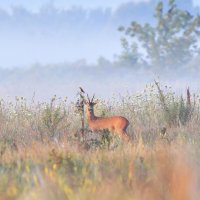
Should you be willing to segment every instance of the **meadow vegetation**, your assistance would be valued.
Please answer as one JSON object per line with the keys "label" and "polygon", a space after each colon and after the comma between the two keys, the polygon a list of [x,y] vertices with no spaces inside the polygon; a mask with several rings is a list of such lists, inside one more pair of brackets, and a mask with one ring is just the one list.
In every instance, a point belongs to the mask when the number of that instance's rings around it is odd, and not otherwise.
{"label": "meadow vegetation", "polygon": [[55,96],[48,102],[36,102],[34,97],[31,102],[22,97],[16,97],[15,101],[9,102],[1,99],[0,104],[0,200],[7,200],[15,199],[20,200],[34,200],[75,199],[88,200],[92,199],[111,200],[124,199],[147,200],[192,200],[198,199],[200,188],[199,158],[200,154],[200,125],[199,121],[200,115],[200,100],[198,95],[192,93],[189,88],[182,96],[174,93],[172,89],[156,82],[146,86],[143,92],[136,94],[128,94],[124,96],[115,96],[108,101],[100,100],[95,111],[97,116],[121,115],[126,117],[130,122],[128,133],[132,139],[130,143],[123,142],[118,137],[106,132],[91,133],[86,126],[84,135],[81,134],[81,117],[76,102],[68,102],[67,98],[62,99]]}

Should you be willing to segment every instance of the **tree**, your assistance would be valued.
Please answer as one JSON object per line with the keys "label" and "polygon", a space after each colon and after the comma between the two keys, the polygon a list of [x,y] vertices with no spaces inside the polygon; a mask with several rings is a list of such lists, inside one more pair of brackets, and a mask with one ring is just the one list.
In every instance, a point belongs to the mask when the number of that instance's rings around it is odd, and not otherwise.
{"label": "tree", "polygon": [[147,62],[149,66],[153,67],[155,69],[161,69],[161,67],[165,69],[172,67],[180,67],[184,64],[188,63],[191,59],[200,54],[200,16],[194,16],[187,11],[180,9],[177,5],[175,0],[168,0],[167,6],[165,9],[163,1],[159,1],[156,6],[155,11],[155,25],[147,23],[143,25],[133,21],[129,27],[120,27],[118,30],[124,32],[125,36],[122,40],[122,45],[124,50],[123,54],[124,58],[128,57],[135,58],[137,55],[137,61]]}

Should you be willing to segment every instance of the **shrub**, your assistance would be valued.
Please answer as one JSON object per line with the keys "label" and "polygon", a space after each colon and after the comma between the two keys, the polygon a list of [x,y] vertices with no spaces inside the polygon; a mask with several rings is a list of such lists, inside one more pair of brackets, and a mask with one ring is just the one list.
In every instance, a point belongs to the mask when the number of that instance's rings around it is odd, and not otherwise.
{"label": "shrub", "polygon": [[191,102],[191,97],[189,87],[187,90],[187,98],[188,99],[184,100],[182,95],[180,98],[176,98],[174,95],[174,93],[169,93],[166,95],[165,95],[158,82],[155,81],[158,91],[158,94],[164,117],[166,124],[170,126],[186,125],[190,120],[192,116],[193,112],[195,108],[195,104],[192,105]]}
{"label": "shrub", "polygon": [[47,133],[50,137],[50,138],[54,138],[56,134],[60,131],[60,126],[61,124],[65,119],[67,115],[65,105],[64,107],[61,103],[56,105],[55,103],[56,99],[56,96],[54,96],[51,100],[50,104],[46,104],[44,109],[42,112],[42,121],[43,123]]}

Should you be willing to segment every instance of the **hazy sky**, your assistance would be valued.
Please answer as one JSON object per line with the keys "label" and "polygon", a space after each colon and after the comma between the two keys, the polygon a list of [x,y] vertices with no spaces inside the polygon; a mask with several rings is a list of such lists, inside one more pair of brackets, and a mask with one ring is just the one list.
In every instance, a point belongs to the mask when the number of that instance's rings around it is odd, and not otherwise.
{"label": "hazy sky", "polygon": [[[43,5],[48,3],[52,3],[59,7],[66,8],[70,7],[74,5],[91,8],[96,7],[110,7],[115,8],[121,4],[129,1],[130,2],[138,3],[143,2],[148,2],[151,0],[0,0],[0,7],[6,8],[7,9],[11,6],[17,5],[21,5],[29,9],[36,10],[37,10]],[[192,0],[195,6],[200,6],[200,0]]]}
{"label": "hazy sky", "polygon": [[[107,96],[123,91],[132,90],[132,88],[141,88],[141,84],[154,79],[147,72],[147,75],[136,75],[131,71],[119,72],[114,76],[110,77],[111,71],[105,76],[101,71],[98,71],[95,77],[89,68],[90,73],[86,72],[82,73],[79,69],[75,69],[75,72],[63,73],[63,66],[76,66],[85,65],[82,59],[86,59],[90,63],[98,63],[110,64],[103,59],[98,59],[102,56],[107,59],[112,60],[116,59],[116,55],[120,55],[123,50],[120,43],[121,34],[117,30],[120,25],[128,26],[133,19],[141,23],[147,22],[152,23],[154,19],[153,12],[155,4],[158,0],[0,0],[0,96],[33,96],[33,92],[36,91],[36,96],[40,98],[45,98],[56,94],[61,97],[63,94],[74,95],[79,85],[85,86],[91,92],[98,90],[98,95]],[[5,68],[38,66],[37,63],[44,65],[49,64],[52,66],[62,66],[57,70],[48,72],[46,68],[42,69],[35,67],[27,72],[22,70],[16,75],[17,69],[8,74],[7,72],[1,71],[1,67]],[[193,5],[200,6],[200,0],[176,0],[183,8],[196,13],[200,13],[200,9],[194,9]],[[183,80],[180,84],[175,80],[174,88],[186,88]],[[188,76],[188,85],[192,86],[191,88],[198,88],[199,82],[191,83]],[[13,11],[11,15],[1,10],[3,9]],[[104,8],[109,7],[113,9],[94,9],[99,7]],[[65,63],[78,61],[75,65]],[[98,81],[97,76],[103,77]],[[83,8],[71,7],[73,6],[79,6]],[[47,9],[40,9],[44,6]],[[60,9],[65,9],[61,12],[60,13]],[[169,0],[162,0],[165,2]],[[144,77],[145,81],[142,81]]]}
{"label": "hazy sky", "polygon": [[[120,4],[128,2],[128,0],[74,0],[76,1],[72,0],[1,0],[0,3],[0,7],[2,7],[6,9],[8,9],[10,6],[21,5],[31,10],[37,11],[39,8],[48,3],[52,3],[58,7],[67,8],[68,8],[74,5],[90,8],[99,7],[110,7],[115,8],[119,6]],[[147,2],[150,0],[131,0],[131,2],[137,3],[142,2]]]}
{"label": "hazy sky", "polygon": [[196,6],[200,6],[200,0],[193,0],[194,5]]}
{"label": "hazy sky", "polygon": [[[0,8],[13,10],[13,15],[8,15],[7,13],[0,11],[0,67],[29,66],[38,62],[44,64],[65,62],[69,61],[72,62],[83,58],[90,62],[94,63],[102,56],[110,60],[112,60],[121,53],[122,49],[120,42],[121,35],[116,29],[121,25],[129,25],[132,20],[143,22],[153,20],[152,14],[156,0],[0,0]],[[193,5],[200,5],[200,0],[177,0],[181,4],[190,10],[193,9]],[[93,8],[108,7],[115,9],[112,11],[109,9],[95,9]],[[67,9],[61,12],[57,9],[50,9],[53,8]],[[80,8],[71,7],[74,5],[84,7]],[[48,9],[41,10],[43,6]],[[142,1],[147,3],[140,4]],[[22,6],[26,9],[21,9]],[[30,12],[35,11],[35,13]]]}

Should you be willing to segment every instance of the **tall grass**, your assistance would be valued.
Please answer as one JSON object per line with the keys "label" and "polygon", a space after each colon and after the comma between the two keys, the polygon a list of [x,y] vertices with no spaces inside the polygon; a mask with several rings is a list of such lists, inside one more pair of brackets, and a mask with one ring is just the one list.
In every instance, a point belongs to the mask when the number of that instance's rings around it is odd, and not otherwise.
{"label": "tall grass", "polygon": [[0,199],[40,199],[44,200],[49,199],[104,199],[116,199],[161,200],[165,199],[176,200],[194,200],[199,198],[199,189],[200,174],[199,170],[200,142],[199,132],[200,128],[199,121],[200,116],[198,95],[192,95],[188,89],[183,96],[175,95],[170,88],[162,86],[157,82],[147,86],[141,94],[128,94],[122,97],[114,97],[107,102],[101,100],[95,109],[96,114],[100,116],[111,115],[122,115],[128,118],[130,122],[128,133],[133,140],[127,144],[111,134],[104,132],[91,133],[87,128],[82,136],[81,117],[77,111],[76,103],[71,103],[53,96],[49,103],[29,102],[25,98],[17,97],[15,101],[11,102],[0,101]]}

